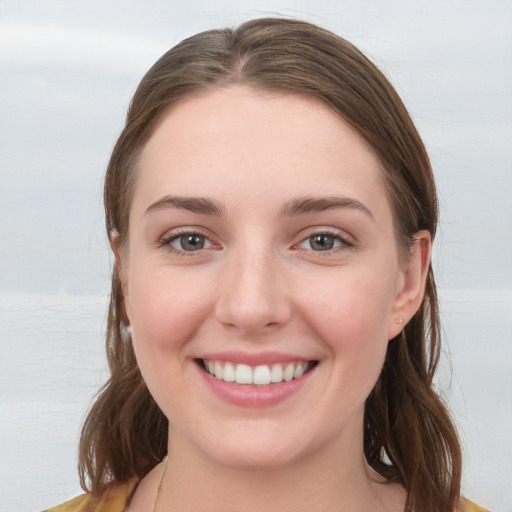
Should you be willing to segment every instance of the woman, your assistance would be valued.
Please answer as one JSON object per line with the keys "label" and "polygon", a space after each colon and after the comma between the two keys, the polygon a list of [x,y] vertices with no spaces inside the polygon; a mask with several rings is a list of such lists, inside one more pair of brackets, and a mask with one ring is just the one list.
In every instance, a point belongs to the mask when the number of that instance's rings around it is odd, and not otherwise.
{"label": "woman", "polygon": [[53,510],[58,511],[322,510],[419,512],[483,510],[460,498],[461,453],[457,435],[449,415],[432,384],[440,353],[437,299],[430,255],[438,217],[434,179],[425,149],[402,102],[382,74],[352,44],[307,22],[261,18],[231,30],[208,31],[184,41],[164,55],[144,77],[131,103],[125,127],[113,151],[104,185],[107,227],[115,258],[106,347],[111,374],[84,424],[80,448],[80,479],[88,494]]}

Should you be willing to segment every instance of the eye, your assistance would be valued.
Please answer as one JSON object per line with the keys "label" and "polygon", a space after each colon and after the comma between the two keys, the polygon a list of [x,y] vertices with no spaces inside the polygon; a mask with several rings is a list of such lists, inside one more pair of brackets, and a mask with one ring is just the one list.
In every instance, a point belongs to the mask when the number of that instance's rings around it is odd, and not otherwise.
{"label": "eye", "polygon": [[197,252],[203,249],[207,249],[213,245],[208,238],[201,234],[193,232],[186,232],[184,233],[172,234],[161,241],[159,245],[163,246],[176,253],[188,253]]}
{"label": "eye", "polygon": [[351,246],[353,245],[338,234],[324,233],[316,233],[302,241],[299,245],[299,248],[311,250],[319,252],[324,251],[329,251],[338,249],[344,246]]}
{"label": "eye", "polygon": [[194,234],[185,234],[178,237],[173,240],[170,245],[179,250],[188,251],[196,251],[208,247],[211,245],[207,238],[199,234],[192,233]]}

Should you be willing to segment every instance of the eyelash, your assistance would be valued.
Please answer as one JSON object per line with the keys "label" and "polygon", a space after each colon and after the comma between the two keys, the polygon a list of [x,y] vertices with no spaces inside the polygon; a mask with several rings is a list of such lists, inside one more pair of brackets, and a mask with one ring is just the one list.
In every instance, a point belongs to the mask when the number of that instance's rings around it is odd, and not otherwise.
{"label": "eyelash", "polygon": [[306,251],[316,253],[322,254],[326,256],[332,255],[340,251],[354,247],[354,243],[344,236],[337,231],[326,229],[322,229],[318,230],[311,230],[297,245],[299,246],[315,237],[324,236],[334,239],[336,241],[340,242],[340,246],[330,249],[323,251],[315,251],[312,249],[306,249]]}
{"label": "eyelash", "polygon": [[[207,241],[212,245],[214,245],[207,236],[197,231],[185,228],[176,231],[158,241],[157,246],[166,250],[179,256],[196,256],[205,248],[201,248],[196,251],[188,251],[180,250],[173,246],[172,243],[173,242],[184,236],[197,236],[202,238]],[[315,251],[312,249],[305,249],[307,252],[320,253],[327,256],[344,249],[354,247],[354,243],[349,240],[338,232],[327,229],[323,229],[318,231],[312,231],[297,244],[293,245],[296,247],[315,237],[324,236],[334,239],[336,241],[340,242],[340,246],[330,249]]]}
{"label": "eyelash", "polygon": [[173,246],[172,243],[173,242],[184,236],[197,236],[202,238],[208,242],[213,245],[209,238],[205,235],[195,230],[183,228],[176,231],[158,241],[157,246],[160,248],[167,250],[167,251],[179,256],[196,256],[202,250],[194,251],[188,251],[180,250]]}

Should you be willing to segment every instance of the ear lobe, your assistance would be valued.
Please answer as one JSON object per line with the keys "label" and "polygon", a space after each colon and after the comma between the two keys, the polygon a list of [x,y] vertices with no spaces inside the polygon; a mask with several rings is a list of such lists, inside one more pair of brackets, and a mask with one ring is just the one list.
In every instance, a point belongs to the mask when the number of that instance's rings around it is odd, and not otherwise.
{"label": "ear lobe", "polygon": [[388,339],[392,339],[400,332],[421,306],[424,296],[427,276],[429,271],[432,241],[430,233],[426,230],[422,230],[414,235],[415,241],[410,250],[410,255],[406,267],[402,273],[398,286],[389,323],[388,334]]}

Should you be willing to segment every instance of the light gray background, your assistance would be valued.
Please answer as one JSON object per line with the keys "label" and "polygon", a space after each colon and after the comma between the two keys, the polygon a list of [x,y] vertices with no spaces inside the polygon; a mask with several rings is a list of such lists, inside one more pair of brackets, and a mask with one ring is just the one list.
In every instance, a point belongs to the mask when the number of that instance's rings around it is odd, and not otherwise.
{"label": "light gray background", "polygon": [[464,493],[494,511],[512,511],[511,471],[512,391],[512,2],[508,0],[470,0],[358,1],[338,0],[270,1],[226,0],[150,1],[0,0],[0,487],[2,511],[31,512],[64,501],[79,492],[75,467],[79,427],[91,397],[106,377],[103,342],[110,265],[101,206],[102,179],[109,153],[121,128],[128,102],[141,76],[162,53],[183,38],[202,30],[232,24],[257,16],[279,13],[317,22],[354,42],[383,68],[405,100],[430,151],[441,194],[442,224],[434,255],[441,292],[445,337],[451,357],[444,360],[440,384],[451,404],[465,447]]}

